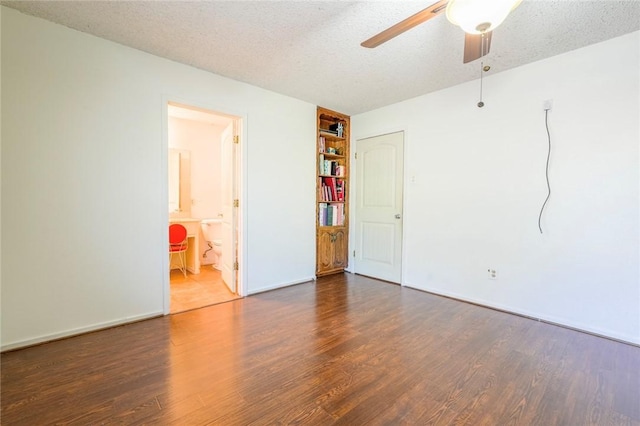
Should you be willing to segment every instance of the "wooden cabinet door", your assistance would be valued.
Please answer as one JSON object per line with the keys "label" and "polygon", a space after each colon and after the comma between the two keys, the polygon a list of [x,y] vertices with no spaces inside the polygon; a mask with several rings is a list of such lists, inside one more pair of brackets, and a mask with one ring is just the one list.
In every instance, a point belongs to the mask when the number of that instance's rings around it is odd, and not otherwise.
{"label": "wooden cabinet door", "polygon": [[330,232],[326,230],[319,230],[317,240],[318,241],[317,248],[317,274],[323,273],[333,269],[333,247],[332,236]]}
{"label": "wooden cabinet door", "polygon": [[317,262],[317,274],[320,275],[327,273],[344,269],[347,265],[347,237],[345,228],[329,228],[318,231]]}
{"label": "wooden cabinet door", "polygon": [[347,264],[347,254],[346,237],[345,230],[343,228],[336,230],[333,234],[333,265],[334,269],[341,268],[346,268]]}

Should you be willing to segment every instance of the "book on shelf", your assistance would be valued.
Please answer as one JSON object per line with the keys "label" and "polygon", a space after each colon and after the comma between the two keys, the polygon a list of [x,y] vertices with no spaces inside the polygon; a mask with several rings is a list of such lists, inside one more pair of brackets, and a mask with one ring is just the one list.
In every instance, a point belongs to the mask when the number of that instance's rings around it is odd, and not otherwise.
{"label": "book on shelf", "polygon": [[318,212],[318,220],[319,226],[340,226],[344,225],[344,204],[338,204],[320,203]]}
{"label": "book on shelf", "polygon": [[322,185],[321,200],[324,201],[332,201],[331,198],[330,193],[330,189],[327,184],[323,182]]}
{"label": "book on shelf", "polygon": [[344,129],[344,124],[341,122],[337,122],[339,123],[331,124],[329,128],[331,132],[335,132],[338,137],[343,137]]}
{"label": "book on shelf", "polygon": [[341,177],[345,175],[346,167],[342,165],[340,165],[338,161],[330,160],[325,160],[324,154],[320,154],[319,164],[320,168],[320,174],[330,176],[334,176]]}
{"label": "book on shelf", "polygon": [[336,127],[336,130],[326,129],[321,128],[320,131],[325,133],[330,134],[337,136],[338,136],[338,131]]}
{"label": "book on shelf", "polygon": [[326,218],[327,204],[322,202],[319,206],[319,216],[318,218],[319,222],[319,226],[326,226]]}
{"label": "book on shelf", "polygon": [[324,178],[326,184],[329,188],[330,201],[338,201],[336,187],[336,179],[332,177],[327,177],[329,178]]}
{"label": "book on shelf", "polygon": [[326,149],[326,141],[324,137],[322,136],[319,137],[319,142],[318,146],[319,150],[320,153],[324,153]]}
{"label": "book on shelf", "polygon": [[320,201],[327,202],[345,202],[345,183],[344,179],[333,177],[323,177],[321,181],[320,192]]}

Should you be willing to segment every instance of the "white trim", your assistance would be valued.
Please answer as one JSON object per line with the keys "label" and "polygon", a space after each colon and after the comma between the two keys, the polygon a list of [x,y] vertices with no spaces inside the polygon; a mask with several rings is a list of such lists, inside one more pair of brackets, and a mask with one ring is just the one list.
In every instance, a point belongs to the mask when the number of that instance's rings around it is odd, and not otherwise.
{"label": "white trim", "polygon": [[277,284],[252,290],[248,295],[252,295],[278,289],[295,285],[312,282],[317,281],[315,276],[310,277],[306,278],[289,282]]}
{"label": "white trim", "polygon": [[41,336],[3,345],[0,349],[2,352],[21,348],[64,338],[71,337],[92,332],[149,319],[164,316],[163,312],[156,312],[125,318],[73,329]]}
{"label": "white trim", "polygon": [[404,260],[407,252],[406,217],[406,212],[408,211],[407,204],[407,200],[409,192],[408,189],[408,184],[412,183],[408,175],[409,171],[407,164],[409,164],[408,159],[409,148],[408,139],[408,130],[405,125],[402,130],[403,134],[403,187],[402,210],[402,247],[401,276],[400,286],[405,286],[406,266],[406,262]]}
{"label": "white trim", "polygon": [[[382,129],[365,133],[354,138],[352,136],[352,141],[359,141],[357,140],[372,138],[390,134],[402,132],[407,136],[408,128],[405,124],[401,126],[395,126],[389,127]],[[355,157],[352,158],[355,160]],[[355,148],[353,151],[355,152]],[[405,140],[406,143],[406,136]]]}
{"label": "white trim", "polygon": [[[163,205],[168,205],[168,167],[167,163],[168,149],[168,107],[169,102],[204,109],[220,115],[228,116],[241,121],[241,137],[239,150],[242,170],[236,175],[240,181],[238,186],[242,189],[238,195],[240,206],[240,214],[238,218],[238,232],[240,233],[241,245],[238,255],[239,268],[238,275],[238,280],[240,284],[236,283],[236,288],[239,296],[243,297],[248,294],[247,257],[247,204],[246,200],[248,164],[247,160],[248,132],[248,116],[246,112],[241,112],[225,106],[220,106],[168,94],[161,95],[162,123],[161,160],[161,178],[162,186],[160,195]],[[165,316],[170,313],[170,285],[166,251],[161,248],[159,249],[163,270],[163,311]],[[168,223],[169,215],[167,209],[161,209],[161,224]],[[165,231],[166,239],[164,247],[168,247],[168,235]]]}
{"label": "white trim", "polygon": [[509,314],[513,314],[555,325],[568,328],[602,337],[608,338],[635,345],[640,345],[640,336],[633,336],[621,334],[610,330],[604,330],[588,326],[584,324],[553,316],[547,316],[527,310],[515,309],[513,307],[490,302],[485,300],[466,297],[457,293],[444,291],[427,287],[419,287],[406,282],[404,286],[410,288],[457,300],[463,302],[468,302],[483,307],[498,310]]}
{"label": "white trim", "polygon": [[249,140],[248,123],[249,119],[247,113],[237,114],[241,121],[240,145],[239,147],[240,153],[241,171],[237,174],[240,181],[238,187],[239,191],[238,198],[240,203],[237,227],[241,243],[238,252],[238,260],[239,264],[238,277],[239,283],[236,283],[237,294],[243,297],[248,295],[248,284],[249,280],[247,271],[248,269],[248,226],[247,228],[248,220],[247,198],[248,190],[248,148]]}
{"label": "white trim", "polygon": [[[169,98],[163,94],[161,102],[161,116],[162,118],[160,160],[161,161],[160,168],[161,174],[160,179],[161,185],[160,196],[162,208],[160,210],[160,224],[168,224],[169,216],[168,209],[163,206],[168,206],[168,108]],[[167,316],[170,312],[170,299],[169,266],[165,248],[169,246],[168,232],[163,232],[159,229],[160,235],[164,235],[162,246],[158,248],[158,256],[161,261],[162,269],[162,282],[163,314]]]}

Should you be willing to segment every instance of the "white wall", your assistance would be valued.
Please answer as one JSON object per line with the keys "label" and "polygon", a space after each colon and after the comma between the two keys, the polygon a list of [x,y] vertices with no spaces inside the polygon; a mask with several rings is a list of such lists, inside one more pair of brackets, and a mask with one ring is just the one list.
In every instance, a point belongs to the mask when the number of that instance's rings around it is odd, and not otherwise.
{"label": "white wall", "polygon": [[168,143],[170,148],[184,149],[190,151],[191,173],[191,193],[189,197],[191,201],[189,217],[198,218],[215,218],[222,211],[221,198],[221,133],[225,128],[208,123],[170,116],[168,120]]}
{"label": "white wall", "polygon": [[[406,184],[404,219],[405,254],[402,284],[528,315],[640,344],[639,223],[639,103],[639,32],[484,78],[484,109],[477,108],[479,81],[475,81],[352,117],[353,140],[405,128]],[[545,167],[547,144],[542,101],[554,99],[549,121],[552,143],[550,170],[552,194],[542,220],[544,235],[539,233],[537,223],[539,210],[546,196]],[[498,269],[498,279],[494,281],[487,278],[487,268]]]}
{"label": "white wall", "polygon": [[167,247],[166,147],[163,141],[166,124],[163,120],[164,100],[177,100],[243,116],[246,123],[243,146],[248,173],[244,182],[243,208],[245,247],[242,276],[250,292],[313,278],[315,261],[314,194],[315,106],[294,99],[182,65],[4,8],[1,16],[2,90],[2,265],[1,314],[2,348],[5,349],[162,313]]}

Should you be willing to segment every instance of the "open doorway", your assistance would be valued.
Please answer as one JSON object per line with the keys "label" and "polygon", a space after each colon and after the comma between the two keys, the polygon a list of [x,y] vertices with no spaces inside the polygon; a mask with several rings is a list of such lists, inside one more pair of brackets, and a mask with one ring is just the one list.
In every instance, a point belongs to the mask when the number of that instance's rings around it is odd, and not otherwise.
{"label": "open doorway", "polygon": [[175,313],[233,300],[242,296],[242,287],[238,285],[238,265],[239,221],[238,207],[240,171],[240,153],[237,147],[243,122],[240,117],[183,104],[167,102],[168,211],[170,224],[181,224],[187,231],[187,249],[184,254],[171,256],[169,263],[169,313]]}

